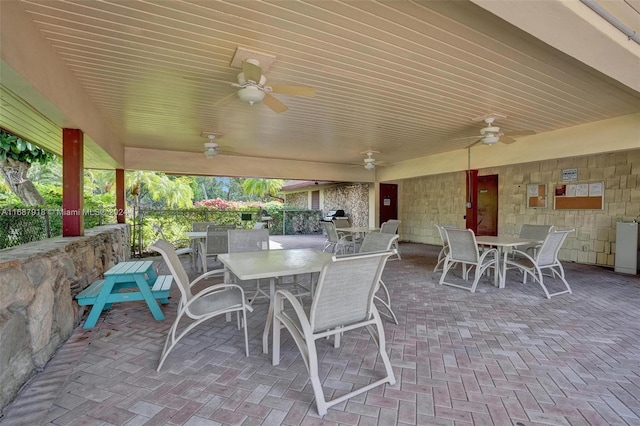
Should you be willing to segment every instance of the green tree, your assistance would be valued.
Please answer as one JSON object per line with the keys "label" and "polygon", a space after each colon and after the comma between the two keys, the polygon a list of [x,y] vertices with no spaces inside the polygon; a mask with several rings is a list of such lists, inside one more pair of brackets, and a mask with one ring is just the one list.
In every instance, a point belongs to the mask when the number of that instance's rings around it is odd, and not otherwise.
{"label": "green tree", "polygon": [[[163,173],[147,171],[133,171],[125,173],[125,192],[130,204],[136,207],[144,206],[149,207],[186,208],[193,206],[193,178],[186,176],[181,177],[169,176]],[[96,194],[115,193],[115,172],[110,170],[85,170],[85,192]]]}
{"label": "green tree", "polygon": [[84,189],[85,193],[100,194],[111,193],[115,194],[115,172],[112,170],[84,169]]}
{"label": "green tree", "polygon": [[125,173],[125,185],[129,196],[134,199],[133,205],[138,208],[141,204],[152,205],[154,201],[160,201],[164,207],[171,208],[185,208],[193,206],[193,191],[191,186],[192,178],[187,176],[171,178],[165,174],[161,173],[146,171],[134,171]]}
{"label": "green tree", "polygon": [[286,181],[279,179],[248,178],[243,181],[242,186],[245,193],[249,195],[255,195],[259,197],[266,197],[274,198],[280,201],[284,202],[284,199],[278,196],[278,194]]}
{"label": "green tree", "polygon": [[46,163],[52,161],[55,157],[50,153],[16,136],[6,132],[0,128],[0,173],[9,187],[18,197],[22,203],[28,206],[44,205],[45,201],[32,182],[27,175],[30,168],[33,163]]}
{"label": "green tree", "polygon": [[224,178],[211,177],[207,176],[196,176],[192,185],[194,196],[194,200],[197,201],[220,198],[221,199],[227,199],[227,193],[223,185]]}
{"label": "green tree", "polygon": [[32,182],[39,184],[50,184],[61,185],[62,179],[62,162],[60,157],[55,157],[53,160],[45,163],[32,163],[27,175]]}

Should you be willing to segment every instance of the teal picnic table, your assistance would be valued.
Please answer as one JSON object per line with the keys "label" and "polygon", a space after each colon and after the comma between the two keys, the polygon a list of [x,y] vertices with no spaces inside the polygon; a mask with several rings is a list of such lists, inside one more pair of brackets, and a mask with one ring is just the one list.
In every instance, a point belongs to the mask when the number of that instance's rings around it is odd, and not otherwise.
{"label": "teal picnic table", "polygon": [[171,284],[173,279],[171,275],[157,275],[153,267],[153,261],[128,261],[119,263],[104,273],[104,279],[96,281],[76,296],[79,306],[93,305],[83,327],[85,329],[94,327],[102,311],[111,307],[112,303],[138,301],[145,300],[155,320],[164,320],[165,318],[158,304],[157,300],[164,304],[169,302],[169,295]]}

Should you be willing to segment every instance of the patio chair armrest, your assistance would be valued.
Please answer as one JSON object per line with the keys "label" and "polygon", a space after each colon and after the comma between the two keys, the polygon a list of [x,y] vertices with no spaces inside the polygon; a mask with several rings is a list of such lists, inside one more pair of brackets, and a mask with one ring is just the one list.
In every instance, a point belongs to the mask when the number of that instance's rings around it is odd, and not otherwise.
{"label": "patio chair armrest", "polygon": [[[535,264],[535,260],[529,254],[525,252],[520,250],[515,249],[511,252],[515,255],[518,255],[523,257],[530,261],[533,264]],[[507,260],[507,264],[510,264],[517,265],[517,262],[513,262],[512,260],[508,259]]]}
{"label": "patio chair armrest", "polygon": [[239,290],[243,304],[244,308],[253,313],[253,308],[249,305],[245,303],[244,291],[241,286],[236,284],[226,283],[221,283],[206,288],[194,295],[194,297],[187,302],[182,309],[186,309],[190,305],[196,300],[206,297],[211,296],[212,294],[231,289]]}
{"label": "patio chair armrest", "polygon": [[481,264],[484,263],[485,258],[490,254],[493,254],[494,260],[495,261],[497,261],[498,257],[498,252],[496,248],[487,248],[483,250],[481,255],[480,256],[479,260]]}
{"label": "patio chair armrest", "polygon": [[312,335],[311,331],[311,327],[307,316],[302,305],[299,301],[290,291],[286,290],[279,290],[275,292],[274,311],[274,315],[279,314],[279,310],[282,306],[283,299],[287,299],[297,316],[304,333],[310,336]]}
{"label": "patio chair armrest", "polygon": [[205,279],[207,279],[213,276],[218,275],[224,276],[225,270],[223,269],[215,269],[217,270],[212,270],[205,273],[197,277],[190,283],[190,287],[192,287],[199,282]]}

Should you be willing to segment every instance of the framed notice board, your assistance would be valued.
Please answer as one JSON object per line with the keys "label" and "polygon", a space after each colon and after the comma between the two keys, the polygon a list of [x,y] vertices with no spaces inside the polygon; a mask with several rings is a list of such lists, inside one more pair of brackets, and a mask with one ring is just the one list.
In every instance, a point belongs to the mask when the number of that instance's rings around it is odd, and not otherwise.
{"label": "framed notice board", "polygon": [[603,209],[604,205],[604,182],[590,182],[585,183],[559,184],[555,186],[555,192],[554,197],[555,201],[554,205],[556,210],[579,209]]}
{"label": "framed notice board", "polygon": [[547,193],[545,184],[527,184],[527,208],[547,208]]}

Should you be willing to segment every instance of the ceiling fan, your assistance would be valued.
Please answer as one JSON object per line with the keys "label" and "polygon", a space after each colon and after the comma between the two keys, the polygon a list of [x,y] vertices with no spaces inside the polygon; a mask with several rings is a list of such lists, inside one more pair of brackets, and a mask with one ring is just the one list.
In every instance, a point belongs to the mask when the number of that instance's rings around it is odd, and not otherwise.
{"label": "ceiling fan", "polygon": [[508,131],[504,132],[496,125],[494,125],[495,120],[508,118],[506,116],[493,113],[486,116],[476,118],[472,121],[483,122],[487,125],[480,130],[480,135],[464,137],[455,139],[455,140],[468,139],[478,139],[468,146],[468,148],[480,142],[486,145],[492,145],[500,141],[501,142],[508,144],[515,142],[517,137],[531,135],[537,132],[529,130],[517,131]]}
{"label": "ceiling fan", "polygon": [[377,166],[382,165],[382,164],[378,162],[374,157],[373,159],[373,154],[378,154],[381,152],[377,151],[370,151],[372,150],[368,151],[361,152],[361,154],[366,154],[367,156],[368,157],[364,158],[363,163],[365,169],[370,171],[374,170]]}
{"label": "ceiling fan", "polygon": [[209,133],[211,134],[206,134],[208,141],[204,143],[205,152],[204,150],[205,157],[209,159],[214,157],[218,155],[219,153],[227,151],[227,148],[222,149],[219,144],[213,141],[218,137],[221,137],[221,134]]}
{"label": "ceiling fan", "polygon": [[311,97],[315,96],[315,88],[306,86],[280,85],[266,85],[267,77],[263,74],[259,59],[248,58],[242,61],[242,72],[237,75],[238,83],[231,83],[232,86],[238,88],[237,91],[223,98],[213,105],[219,106],[226,104],[237,97],[243,102],[253,105],[262,102],[274,112],[279,113],[286,111],[288,109],[286,105],[270,94],[277,93],[287,95],[307,97]]}

